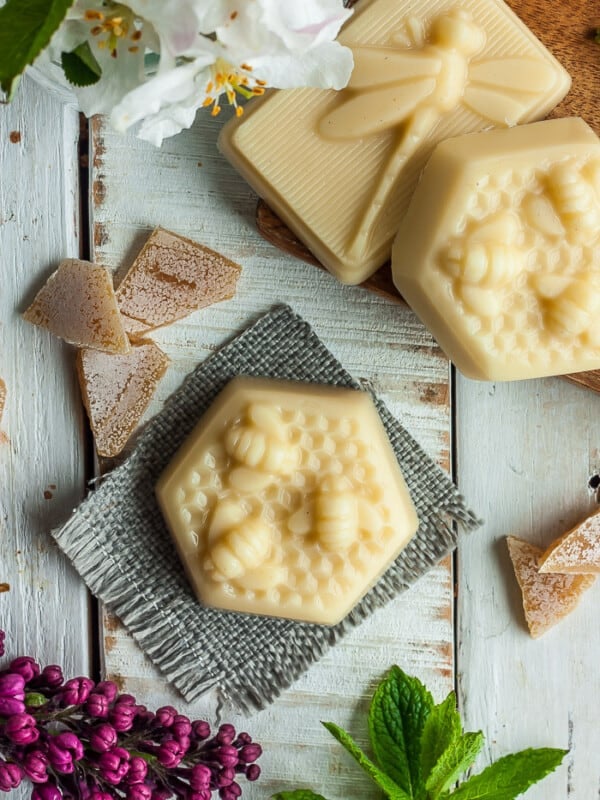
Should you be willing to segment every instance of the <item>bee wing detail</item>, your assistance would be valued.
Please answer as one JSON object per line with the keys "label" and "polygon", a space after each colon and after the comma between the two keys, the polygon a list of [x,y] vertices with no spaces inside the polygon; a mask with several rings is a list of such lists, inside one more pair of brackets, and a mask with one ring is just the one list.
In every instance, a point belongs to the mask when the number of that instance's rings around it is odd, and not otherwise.
{"label": "bee wing detail", "polygon": [[437,75],[441,67],[440,58],[434,55],[426,55],[419,51],[405,51],[394,48],[374,47],[358,47],[353,49],[354,67],[347,87],[351,89],[367,89],[391,84],[395,85]]}
{"label": "bee wing detail", "polygon": [[351,140],[389,130],[405,120],[414,112],[423,99],[434,91],[437,81],[433,78],[423,78],[405,85],[396,85],[362,92],[341,103],[330,113],[324,116],[320,121],[319,130],[323,137],[338,140]]}
{"label": "bee wing detail", "polygon": [[555,76],[548,64],[534,60],[525,58],[514,58],[510,59],[491,59],[472,64],[469,69],[469,84],[465,90],[464,103],[477,114],[494,123],[513,125],[519,123],[525,114],[535,106],[539,96],[551,89],[555,81]]}

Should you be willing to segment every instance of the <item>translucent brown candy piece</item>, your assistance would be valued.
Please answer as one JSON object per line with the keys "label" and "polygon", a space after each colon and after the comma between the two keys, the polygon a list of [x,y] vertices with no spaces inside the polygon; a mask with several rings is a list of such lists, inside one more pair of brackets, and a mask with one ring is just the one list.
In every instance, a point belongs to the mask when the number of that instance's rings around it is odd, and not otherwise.
{"label": "translucent brown candy piece", "polygon": [[117,300],[122,313],[126,330],[133,336],[138,336],[150,330],[170,324],[203,307],[232,297],[242,268],[216,252],[190,240],[158,227],[151,235],[117,290]]}
{"label": "translucent brown candy piece", "polygon": [[591,575],[575,575],[543,574],[539,572],[538,561],[543,552],[540,548],[510,535],[507,542],[516,577],[522,592],[525,616],[532,637],[536,639],[574,610],[578,603],[582,594],[593,584],[595,577]]}
{"label": "translucent brown candy piece", "polygon": [[120,453],[137,425],[169,363],[168,357],[152,342],[144,341],[132,346],[131,352],[124,355],[115,355],[89,349],[79,350],[77,368],[84,404],[87,410],[95,440],[97,452],[100,456],[113,457]]}
{"label": "translucent brown candy piece", "polygon": [[23,316],[29,322],[47,328],[50,332],[72,344],[82,347],[91,348],[112,353],[129,353],[130,343],[124,328],[113,288],[112,275],[106,268],[76,259],[68,259],[61,262],[58,268],[50,277]]}
{"label": "translucent brown candy piece", "polygon": [[600,574],[600,510],[567,532],[553,543],[542,555],[539,562],[540,573],[589,574]]}
{"label": "translucent brown candy piece", "polygon": [[[0,377],[0,422],[1,424],[5,404],[6,398],[6,386],[3,380]],[[6,434],[0,431],[0,444],[5,443],[7,440]]]}

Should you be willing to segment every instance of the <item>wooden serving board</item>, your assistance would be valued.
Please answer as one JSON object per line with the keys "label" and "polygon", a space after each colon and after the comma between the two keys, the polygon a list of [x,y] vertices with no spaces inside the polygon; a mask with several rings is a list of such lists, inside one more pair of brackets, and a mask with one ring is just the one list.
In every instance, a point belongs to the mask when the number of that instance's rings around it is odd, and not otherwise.
{"label": "wooden serving board", "polygon": [[[508,0],[508,4],[558,59],[572,76],[572,86],[570,92],[549,116],[553,117],[580,116],[600,135],[600,44],[595,39],[596,29],[600,27],[600,4],[592,9],[589,0],[572,0],[568,2],[541,0]],[[318,260],[269,207],[264,201],[258,200],[256,212],[257,229],[264,238],[286,253],[323,268]],[[399,303],[405,303],[393,283],[389,261],[360,286]],[[600,370],[563,376],[600,393]]]}

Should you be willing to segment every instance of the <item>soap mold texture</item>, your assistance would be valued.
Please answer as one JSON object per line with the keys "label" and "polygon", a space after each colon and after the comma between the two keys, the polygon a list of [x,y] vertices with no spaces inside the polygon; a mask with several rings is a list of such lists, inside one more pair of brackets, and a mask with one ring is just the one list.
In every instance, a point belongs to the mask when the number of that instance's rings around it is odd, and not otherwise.
{"label": "soap mold texture", "polygon": [[596,322],[600,304],[600,140],[581,118],[566,118],[454,138],[438,145],[428,163],[396,239],[392,257],[393,278],[397,288],[428,327],[448,357],[468,377],[487,380],[512,380],[600,369],[600,330]]}
{"label": "soap mold texture", "polygon": [[221,608],[333,625],[340,621],[370,588],[417,531],[418,519],[403,477],[370,395],[351,389],[241,377],[233,380],[217,399],[157,482],[156,495],[191,583],[201,603]]}
{"label": "soap mold texture", "polygon": [[276,91],[247,105],[243,118],[229,121],[218,142],[225,155],[313,253],[341,281],[354,284],[363,281],[387,260],[398,225],[406,210],[421,171],[435,143],[456,134],[532,121],[546,116],[568,91],[571,79],[557,61],[504,3],[497,0],[464,0],[460,4],[443,0],[426,3],[409,0],[374,0],[357,4],[355,13],[338,38],[355,52],[355,68],[347,89],[339,92],[310,89]]}

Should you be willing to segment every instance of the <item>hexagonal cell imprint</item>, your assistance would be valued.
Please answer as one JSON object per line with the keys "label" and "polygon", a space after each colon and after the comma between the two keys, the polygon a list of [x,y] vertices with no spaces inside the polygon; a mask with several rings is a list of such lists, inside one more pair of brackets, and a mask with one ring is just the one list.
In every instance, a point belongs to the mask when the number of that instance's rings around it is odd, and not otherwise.
{"label": "hexagonal cell imprint", "polygon": [[600,299],[600,140],[582,119],[571,118],[546,121],[505,130],[452,138],[438,146],[430,159],[396,239],[392,259],[395,285],[438,340],[449,358],[469,377],[491,380],[507,380],[547,376],[600,368],[600,330],[596,322]]}
{"label": "hexagonal cell imprint", "polygon": [[[156,495],[195,592],[202,603],[224,609],[329,624],[338,623],[364,595],[410,540],[418,526],[417,516],[394,453],[370,396],[363,392],[327,386],[252,378],[235,378],[206,413],[159,480]],[[312,440],[321,443],[326,430],[332,457],[322,461],[308,449]],[[196,511],[187,500],[192,475],[195,492],[204,494],[207,503]],[[206,469],[207,453],[225,452],[228,457],[215,460],[212,472]],[[181,514],[182,505],[191,513]]]}

